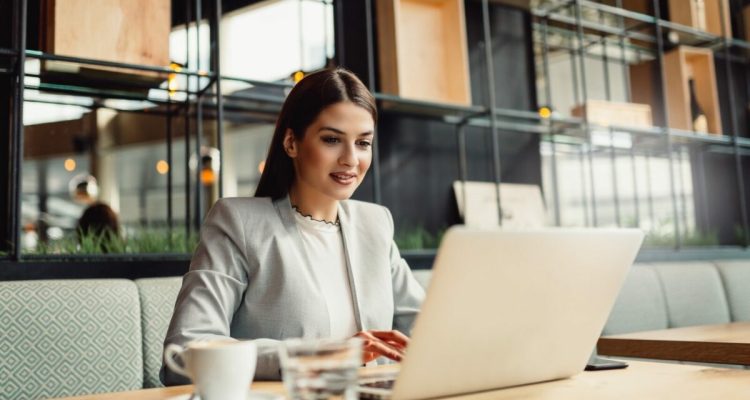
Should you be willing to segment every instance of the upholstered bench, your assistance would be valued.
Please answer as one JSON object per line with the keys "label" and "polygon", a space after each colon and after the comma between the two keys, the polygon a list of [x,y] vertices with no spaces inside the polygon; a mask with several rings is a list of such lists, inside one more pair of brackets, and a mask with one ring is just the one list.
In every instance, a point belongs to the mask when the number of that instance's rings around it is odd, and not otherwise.
{"label": "upholstered bench", "polygon": [[699,325],[726,323],[734,321],[750,321],[750,260],[738,260],[736,261],[655,263],[634,265],[621,291],[605,326],[603,334],[607,335]]}
{"label": "upholstered bench", "polygon": [[[750,260],[734,260],[710,262],[672,262],[636,264],[632,267],[602,333],[606,335],[698,325],[725,323],[735,321],[750,321]],[[431,276],[431,270],[414,270],[415,277],[424,287],[428,287]]]}
{"label": "upholstered bench", "polygon": [[121,391],[160,386],[158,372],[161,365],[162,346],[181,281],[180,277],[136,280],[67,280],[0,282],[0,399],[35,399]]}
{"label": "upholstered bench", "polygon": [[0,399],[33,399],[138,389],[142,387],[143,379],[141,312],[136,284],[128,280],[57,280],[47,281],[0,282]]}
{"label": "upholstered bench", "polygon": [[[0,282],[0,399],[35,399],[119,391],[161,386],[158,375],[161,364],[162,345],[181,282],[180,277],[135,280],[75,280]],[[631,270],[602,333],[611,334],[694,325],[750,320],[750,260],[733,261],[647,264],[636,264]],[[414,270],[414,276],[425,287],[429,286],[430,270]]]}
{"label": "upholstered bench", "polygon": [[143,342],[143,388],[163,387],[159,377],[159,372],[162,364],[163,344],[179,290],[182,282],[181,277],[171,277],[169,278],[158,278],[140,279],[135,281],[140,295],[142,336]]}

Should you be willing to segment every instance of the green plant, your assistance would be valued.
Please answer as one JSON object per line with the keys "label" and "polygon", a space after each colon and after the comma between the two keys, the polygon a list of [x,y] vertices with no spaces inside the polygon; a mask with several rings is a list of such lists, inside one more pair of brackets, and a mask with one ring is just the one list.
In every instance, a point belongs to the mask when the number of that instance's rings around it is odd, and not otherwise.
{"label": "green plant", "polygon": [[447,229],[440,229],[436,234],[432,234],[424,228],[420,226],[415,228],[408,228],[397,231],[395,238],[396,243],[400,250],[429,249],[433,249],[437,248],[446,230]]}
{"label": "green plant", "polygon": [[183,230],[176,230],[171,233],[166,229],[144,229],[133,232],[125,238],[110,235],[84,232],[79,235],[72,233],[67,234],[63,238],[45,243],[40,242],[34,250],[30,251],[30,254],[47,255],[76,254],[84,255],[89,254],[142,254],[165,253],[192,253],[198,241],[197,235],[187,236]]}
{"label": "green plant", "polygon": [[[644,247],[674,247],[676,243],[673,220],[672,218],[665,218],[656,222],[652,228],[647,232],[644,241]],[[681,231],[680,234],[681,246],[696,247],[715,246],[719,245],[718,231],[714,230],[704,231],[696,229],[695,230]]]}
{"label": "green plant", "polygon": [[737,224],[734,228],[735,236],[735,237],[737,241],[740,245],[747,246],[750,242],[748,242],[748,237],[747,233],[742,225]]}
{"label": "green plant", "polygon": [[699,231],[695,231],[687,232],[682,238],[682,243],[686,246],[715,246],[719,245],[718,231],[713,230],[706,232]]}
{"label": "green plant", "polygon": [[[681,242],[683,246],[695,247],[708,246],[715,246],[719,244],[718,233],[715,231],[704,232],[698,230],[685,233],[683,232],[681,238]],[[644,246],[649,247],[670,247],[674,246],[676,242],[674,233],[653,230],[648,232],[647,232],[644,241]]]}
{"label": "green plant", "polygon": [[621,227],[626,228],[637,228],[640,226],[639,225],[635,217],[636,216],[627,215],[629,216],[625,216],[622,218]]}

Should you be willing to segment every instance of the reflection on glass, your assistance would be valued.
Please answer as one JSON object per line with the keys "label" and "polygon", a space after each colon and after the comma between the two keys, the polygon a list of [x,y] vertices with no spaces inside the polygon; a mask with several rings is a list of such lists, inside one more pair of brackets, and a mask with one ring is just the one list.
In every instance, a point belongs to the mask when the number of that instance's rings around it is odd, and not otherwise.
{"label": "reflection on glass", "polygon": [[[223,197],[252,196],[262,171],[276,116],[294,72],[311,71],[326,66],[333,57],[333,7],[330,1],[310,0],[259,1],[224,15],[221,22],[222,92],[224,96],[223,149],[219,151],[212,89],[203,92],[203,124],[198,123],[195,90],[206,88],[211,80],[206,76],[189,80],[183,75],[175,73],[157,89],[139,97],[116,96],[92,86],[74,92],[63,86],[53,93],[40,86],[38,77],[28,76],[24,115],[26,148],[22,168],[22,252],[27,254],[190,253],[195,243],[198,223],[219,196],[219,178],[222,177]],[[210,29],[206,19],[194,24],[174,26],[170,38],[170,57],[175,71],[185,67],[191,70],[207,71],[210,67]],[[91,206],[101,210],[110,209],[117,222],[119,236],[89,235],[77,232],[84,211]],[[28,60],[27,69],[32,75],[39,70],[38,60]],[[243,79],[285,84],[279,85],[233,81],[232,76]],[[198,151],[197,132],[202,132]]]}
{"label": "reflection on glass", "polygon": [[[694,168],[688,149],[682,148],[674,152],[672,159],[674,175],[670,177],[668,153],[641,149],[630,150],[616,146],[614,157],[609,149],[599,149],[592,158],[591,166],[585,157],[586,145],[555,142],[555,159],[553,160],[550,142],[544,141],[541,146],[544,177],[543,182],[548,211],[554,210],[553,184],[551,175],[552,163],[556,164],[560,219],[562,226],[593,226],[589,167],[594,169],[594,191],[596,198],[597,227],[617,226],[616,212],[620,217],[619,227],[639,227],[647,232],[646,246],[671,247],[675,245],[675,221],[671,187],[671,179],[675,180],[675,198],[677,206],[677,223],[683,244],[689,246],[709,246],[719,244],[715,231],[697,225],[696,193],[693,187],[693,171],[701,172],[699,168]],[[617,203],[613,187],[616,181],[617,187]]]}
{"label": "reflection on glass", "polygon": [[[79,220],[87,206],[100,203],[107,205],[116,213],[125,244],[108,246],[109,252],[191,252],[195,237],[188,238],[185,227],[196,214],[188,214],[187,204],[195,204],[196,167],[200,166],[205,210],[216,200],[219,172],[223,172],[224,196],[252,196],[259,178],[274,126],[268,122],[238,121],[225,123],[223,155],[214,146],[204,145],[199,158],[193,150],[195,136],[191,138],[188,163],[185,158],[184,121],[183,116],[174,116],[171,166],[167,161],[163,116],[101,109],[87,114],[79,119],[26,126],[27,148],[23,165],[23,248],[25,253],[96,253],[101,246],[87,246],[75,235]],[[215,121],[205,121],[203,143],[213,143]],[[168,172],[172,181],[171,205],[172,221],[168,217]]]}

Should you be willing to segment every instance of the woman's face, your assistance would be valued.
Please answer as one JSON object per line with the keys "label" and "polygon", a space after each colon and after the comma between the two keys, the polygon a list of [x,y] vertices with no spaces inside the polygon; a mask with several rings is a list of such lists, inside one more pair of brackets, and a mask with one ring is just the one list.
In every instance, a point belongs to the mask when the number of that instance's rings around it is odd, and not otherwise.
{"label": "woman's face", "polygon": [[372,144],[374,132],[374,120],[367,110],[350,102],[340,102],[325,108],[306,130],[302,140],[295,140],[291,130],[287,131],[284,143],[287,153],[293,160],[296,175],[294,185],[297,193],[305,195],[314,193],[336,200],[344,200],[350,198],[363,179],[372,161]]}

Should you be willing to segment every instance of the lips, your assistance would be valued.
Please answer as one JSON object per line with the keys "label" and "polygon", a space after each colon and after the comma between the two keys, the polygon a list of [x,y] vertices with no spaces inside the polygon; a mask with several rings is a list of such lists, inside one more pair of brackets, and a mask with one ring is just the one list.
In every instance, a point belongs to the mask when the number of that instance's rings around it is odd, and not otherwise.
{"label": "lips", "polygon": [[344,185],[348,185],[354,183],[356,180],[356,174],[352,173],[340,172],[336,173],[331,173],[330,175],[334,181],[335,181],[340,184]]}

